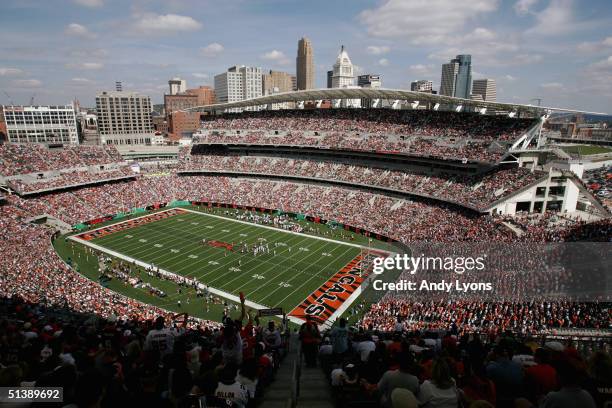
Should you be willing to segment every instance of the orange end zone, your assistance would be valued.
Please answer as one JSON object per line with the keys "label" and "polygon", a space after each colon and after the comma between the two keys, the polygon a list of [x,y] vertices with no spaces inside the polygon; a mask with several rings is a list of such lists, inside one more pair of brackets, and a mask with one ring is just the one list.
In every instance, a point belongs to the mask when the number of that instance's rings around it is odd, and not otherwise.
{"label": "orange end zone", "polygon": [[308,297],[299,305],[290,312],[288,315],[302,319],[306,316],[311,316],[312,320],[319,324],[325,323],[340,306],[354,293],[364,280],[361,271],[360,264],[363,258],[361,254],[357,256]]}
{"label": "orange end zone", "polygon": [[179,208],[175,208],[166,211],[160,212],[146,216],[137,218],[120,223],[111,225],[81,234],[76,235],[77,238],[88,241],[132,228],[152,222],[168,218],[176,215],[187,214],[187,212]]}

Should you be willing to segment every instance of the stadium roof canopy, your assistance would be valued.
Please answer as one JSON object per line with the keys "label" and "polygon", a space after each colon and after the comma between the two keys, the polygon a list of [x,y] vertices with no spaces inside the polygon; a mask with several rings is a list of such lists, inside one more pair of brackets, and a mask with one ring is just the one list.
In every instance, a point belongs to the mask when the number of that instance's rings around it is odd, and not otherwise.
{"label": "stadium roof canopy", "polygon": [[589,112],[570,109],[536,106],[530,105],[490,102],[452,97],[422,92],[395,89],[373,88],[326,88],[295,91],[273,94],[234,102],[220,103],[190,108],[184,110],[198,112],[213,112],[236,108],[242,108],[288,102],[297,102],[348,99],[358,99],[365,98],[373,100],[393,100],[406,101],[410,103],[417,101],[421,104],[431,104],[450,105],[454,107],[462,106],[464,110],[469,107],[471,108],[510,112],[523,113],[534,115],[557,112],[580,113],[599,115],[606,115],[605,113]]}

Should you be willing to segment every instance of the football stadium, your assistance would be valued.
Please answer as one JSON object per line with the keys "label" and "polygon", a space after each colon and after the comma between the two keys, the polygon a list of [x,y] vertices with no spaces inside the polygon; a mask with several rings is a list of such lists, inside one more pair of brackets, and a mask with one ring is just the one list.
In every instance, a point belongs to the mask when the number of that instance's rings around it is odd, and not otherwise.
{"label": "football stadium", "polygon": [[[398,407],[423,393],[431,376],[452,381],[448,406],[532,406],[560,384],[577,384],[587,367],[594,395],[604,401],[611,368],[612,311],[609,246],[612,236],[611,203],[598,195],[588,177],[596,177],[546,137],[548,117],[559,110],[528,105],[496,103],[387,89],[322,89],[283,93],[241,101],[199,106],[199,130],[170,153],[136,147],[9,143],[0,144],[0,257],[3,386],[62,386],[65,400],[78,404],[179,406],[346,407]],[[455,259],[454,270],[437,271],[435,263],[386,267],[386,259]],[[457,283],[458,290],[436,290],[439,279]],[[464,273],[472,256],[487,268]],[[343,108],[345,100],[368,101],[363,108]],[[414,290],[403,290],[411,279],[420,282]],[[6,106],[4,116],[18,115]],[[385,264],[382,275],[373,267]]]}

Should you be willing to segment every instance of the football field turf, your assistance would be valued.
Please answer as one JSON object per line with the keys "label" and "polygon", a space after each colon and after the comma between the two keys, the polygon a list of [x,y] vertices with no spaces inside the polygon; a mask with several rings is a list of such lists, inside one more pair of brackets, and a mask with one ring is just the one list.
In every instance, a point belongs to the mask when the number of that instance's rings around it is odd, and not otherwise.
{"label": "football field turf", "polygon": [[[282,307],[285,312],[290,312],[337,273],[360,257],[362,250],[360,245],[286,231],[280,229],[183,209],[175,209],[144,217],[138,222],[130,221],[105,227],[76,236],[78,241],[120,258],[140,261],[177,275],[195,279],[211,288],[236,296],[242,291],[248,300],[264,307]],[[257,244],[267,245],[269,252],[256,255],[250,250],[242,253],[242,243],[250,247]],[[173,305],[175,301],[172,292],[162,299],[161,307]],[[166,213],[165,219],[158,215]]]}

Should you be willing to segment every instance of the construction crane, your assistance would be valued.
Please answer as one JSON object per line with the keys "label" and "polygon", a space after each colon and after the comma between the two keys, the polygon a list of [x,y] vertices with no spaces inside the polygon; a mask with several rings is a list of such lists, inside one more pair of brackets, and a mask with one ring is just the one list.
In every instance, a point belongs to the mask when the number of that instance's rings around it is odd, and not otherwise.
{"label": "construction crane", "polygon": [[14,103],[10,95],[5,91],[2,92],[7,96],[8,100],[11,105],[14,105]]}
{"label": "construction crane", "polygon": [[529,102],[536,101],[537,101],[537,106],[541,106],[542,99],[540,98],[533,98],[532,100],[531,98]]}

